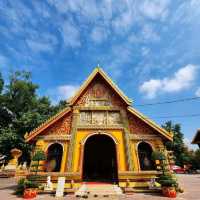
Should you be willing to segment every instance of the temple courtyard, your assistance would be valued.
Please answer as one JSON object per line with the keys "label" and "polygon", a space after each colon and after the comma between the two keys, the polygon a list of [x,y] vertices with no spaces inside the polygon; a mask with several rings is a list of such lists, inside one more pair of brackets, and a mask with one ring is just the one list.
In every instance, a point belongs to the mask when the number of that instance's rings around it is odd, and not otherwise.
{"label": "temple courtyard", "polygon": [[[199,200],[200,198],[200,175],[187,175],[183,174],[185,175],[178,175],[179,182],[180,184],[184,189],[184,193],[178,195],[176,199],[179,200]],[[1,178],[0,181],[0,199],[8,200],[13,199],[22,199],[15,196],[13,193],[16,186],[16,180],[13,178]],[[128,195],[124,195],[116,197],[112,196],[104,197],[105,196],[92,197],[86,198],[89,199],[103,199],[107,200],[111,199],[128,200],[132,200],[130,199],[137,200],[143,200],[147,199],[154,200],[170,199],[157,194],[147,194],[149,193],[144,194],[138,193],[134,193],[136,194]],[[34,199],[45,199],[43,200],[58,199],[53,196],[49,195],[45,194],[47,195],[40,195],[39,194],[37,198]],[[73,200],[77,199],[81,199],[82,198],[77,198],[72,195],[67,195],[64,197],[59,199]]]}

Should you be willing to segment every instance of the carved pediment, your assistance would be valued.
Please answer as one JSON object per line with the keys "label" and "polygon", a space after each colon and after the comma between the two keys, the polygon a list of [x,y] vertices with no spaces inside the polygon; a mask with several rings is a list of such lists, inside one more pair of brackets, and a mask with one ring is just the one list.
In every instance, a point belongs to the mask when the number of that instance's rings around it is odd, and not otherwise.
{"label": "carved pediment", "polygon": [[120,112],[118,111],[108,111],[104,110],[106,111],[82,111],[80,112],[79,123],[81,125],[106,125],[110,126],[114,125],[118,125],[122,124]]}
{"label": "carved pediment", "polygon": [[67,115],[53,124],[53,125],[46,129],[43,133],[43,135],[65,135],[70,134],[70,131],[72,119],[72,115],[70,114],[68,115]]}
{"label": "carved pediment", "polygon": [[88,86],[86,90],[79,98],[76,104],[76,106],[89,107],[107,106],[124,107],[125,109],[125,105],[121,98],[115,93],[111,87],[109,87],[108,83],[107,83],[101,78],[96,77],[96,79],[91,82]]}

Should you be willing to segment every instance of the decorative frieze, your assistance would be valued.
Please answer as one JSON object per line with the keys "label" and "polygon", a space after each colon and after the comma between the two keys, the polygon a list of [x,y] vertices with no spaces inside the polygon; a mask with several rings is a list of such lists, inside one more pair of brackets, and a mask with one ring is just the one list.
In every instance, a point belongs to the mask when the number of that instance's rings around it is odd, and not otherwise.
{"label": "decorative frieze", "polygon": [[129,136],[131,140],[160,140],[160,137],[159,137],[155,135],[143,134],[130,134]]}
{"label": "decorative frieze", "polygon": [[121,125],[110,126],[104,125],[79,125],[78,124],[77,129],[81,130],[79,129],[92,130],[122,130],[125,128]]}
{"label": "decorative frieze", "polygon": [[71,135],[64,134],[60,135],[53,134],[51,135],[47,135],[43,136],[43,140],[47,141],[51,141],[52,139],[52,141],[57,140],[63,141],[66,140],[70,140],[71,136]]}
{"label": "decorative frieze", "polygon": [[85,110],[87,111],[80,111],[79,124],[80,125],[108,125],[106,126],[118,125],[122,124],[120,112],[118,111],[91,111]]}

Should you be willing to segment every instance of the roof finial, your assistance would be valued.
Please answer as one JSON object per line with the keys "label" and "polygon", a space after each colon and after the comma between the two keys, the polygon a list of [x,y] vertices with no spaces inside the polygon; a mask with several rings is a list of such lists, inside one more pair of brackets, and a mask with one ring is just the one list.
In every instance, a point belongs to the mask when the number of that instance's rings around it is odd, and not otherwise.
{"label": "roof finial", "polygon": [[100,63],[99,65],[100,61],[101,60],[97,60],[97,64],[98,62],[97,67],[98,68],[100,68]]}

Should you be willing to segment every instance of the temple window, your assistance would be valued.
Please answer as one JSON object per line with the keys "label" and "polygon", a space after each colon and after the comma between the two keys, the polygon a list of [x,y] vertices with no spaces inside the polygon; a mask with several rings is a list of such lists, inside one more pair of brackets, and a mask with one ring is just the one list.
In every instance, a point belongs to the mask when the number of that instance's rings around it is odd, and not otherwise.
{"label": "temple window", "polygon": [[140,167],[141,170],[155,170],[154,162],[152,161],[151,156],[152,152],[153,152],[152,148],[149,144],[145,142],[141,142],[138,146],[138,152]]}
{"label": "temple window", "polygon": [[58,143],[53,143],[55,144],[50,145],[47,151],[47,171],[50,172],[58,172],[60,171],[62,159],[63,149],[62,145]]}

